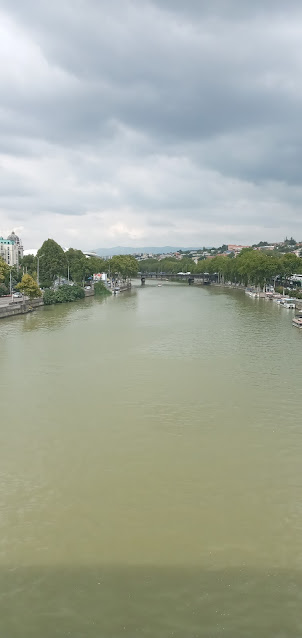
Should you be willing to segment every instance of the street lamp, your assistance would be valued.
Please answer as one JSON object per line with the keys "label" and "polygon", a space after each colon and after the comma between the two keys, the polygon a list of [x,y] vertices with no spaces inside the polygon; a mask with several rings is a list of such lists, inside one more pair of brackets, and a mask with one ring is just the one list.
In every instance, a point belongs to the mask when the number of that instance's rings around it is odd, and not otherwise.
{"label": "street lamp", "polygon": [[39,257],[37,254],[37,284],[40,289],[39,278],[39,262],[40,258],[41,258],[45,255],[40,255]]}

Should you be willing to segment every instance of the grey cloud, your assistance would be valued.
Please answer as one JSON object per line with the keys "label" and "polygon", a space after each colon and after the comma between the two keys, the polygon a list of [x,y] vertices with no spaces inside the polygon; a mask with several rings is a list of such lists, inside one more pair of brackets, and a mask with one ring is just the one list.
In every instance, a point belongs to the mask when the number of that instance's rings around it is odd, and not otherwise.
{"label": "grey cloud", "polygon": [[[278,223],[283,227],[282,205],[289,223],[299,228],[301,197],[301,144],[300,121],[302,94],[300,83],[302,67],[299,53],[302,10],[300,2],[290,1],[285,6],[282,0],[249,2],[238,0],[222,1],[139,0],[88,1],[69,3],[2,0],[1,5],[16,42],[7,66],[12,65],[13,72],[3,76],[0,106],[0,153],[7,158],[0,207],[20,213],[18,190],[25,193],[24,214],[30,210],[37,215],[85,216],[93,213],[106,214],[109,227],[111,216],[128,221],[132,232],[136,220],[139,229],[157,227],[149,221],[160,211],[165,229],[182,228],[188,218],[199,224],[212,220],[214,236],[216,227],[261,226]],[[17,75],[24,62],[23,78]]]}

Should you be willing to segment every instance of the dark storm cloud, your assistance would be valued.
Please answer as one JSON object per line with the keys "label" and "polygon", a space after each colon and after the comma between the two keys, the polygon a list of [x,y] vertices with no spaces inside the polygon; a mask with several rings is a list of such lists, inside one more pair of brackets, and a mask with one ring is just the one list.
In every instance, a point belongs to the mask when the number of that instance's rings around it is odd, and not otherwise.
{"label": "dark storm cloud", "polygon": [[31,195],[20,211],[17,192],[9,204],[5,193],[0,208],[15,208],[18,218],[44,211],[43,220],[48,216],[80,216],[108,214],[115,232],[124,232],[124,237],[153,233],[158,224],[149,222],[157,212],[163,227],[173,229],[181,235],[189,218],[194,234],[198,232],[202,243],[203,231],[211,234],[210,244],[229,231],[232,239],[237,224],[239,233],[246,224],[247,235],[255,239],[263,226],[280,226],[280,233],[287,223],[299,229],[301,198],[301,118],[302,92],[300,85],[302,58],[300,54],[302,8],[300,2],[223,0],[202,1],[158,0],[113,0],[110,4],[100,0],[80,0],[70,3],[24,0],[2,0],[3,22],[2,45],[6,62],[0,74],[2,89],[0,103],[0,150],[4,160],[3,191],[6,178],[20,189],[29,189]]}

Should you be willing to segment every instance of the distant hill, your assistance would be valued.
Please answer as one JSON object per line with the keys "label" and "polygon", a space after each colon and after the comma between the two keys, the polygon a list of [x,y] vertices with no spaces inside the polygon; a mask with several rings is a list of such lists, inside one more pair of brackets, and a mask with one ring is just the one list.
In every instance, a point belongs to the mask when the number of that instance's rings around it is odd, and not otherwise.
{"label": "distant hill", "polygon": [[159,247],[132,247],[116,246],[118,247],[104,248],[98,248],[94,251],[99,255],[104,257],[116,255],[127,254],[144,253],[163,254],[173,252],[180,250],[193,250],[197,247],[163,246]]}

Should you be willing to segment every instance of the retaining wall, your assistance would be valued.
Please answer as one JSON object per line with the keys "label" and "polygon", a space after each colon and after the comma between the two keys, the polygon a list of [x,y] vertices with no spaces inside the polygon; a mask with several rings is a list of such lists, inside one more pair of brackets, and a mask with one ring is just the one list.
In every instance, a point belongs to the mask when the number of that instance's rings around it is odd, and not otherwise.
{"label": "retaining wall", "polygon": [[36,308],[44,305],[43,299],[37,298],[38,299],[28,300],[24,302],[12,302],[4,306],[0,306],[0,319],[27,313],[35,309]]}

